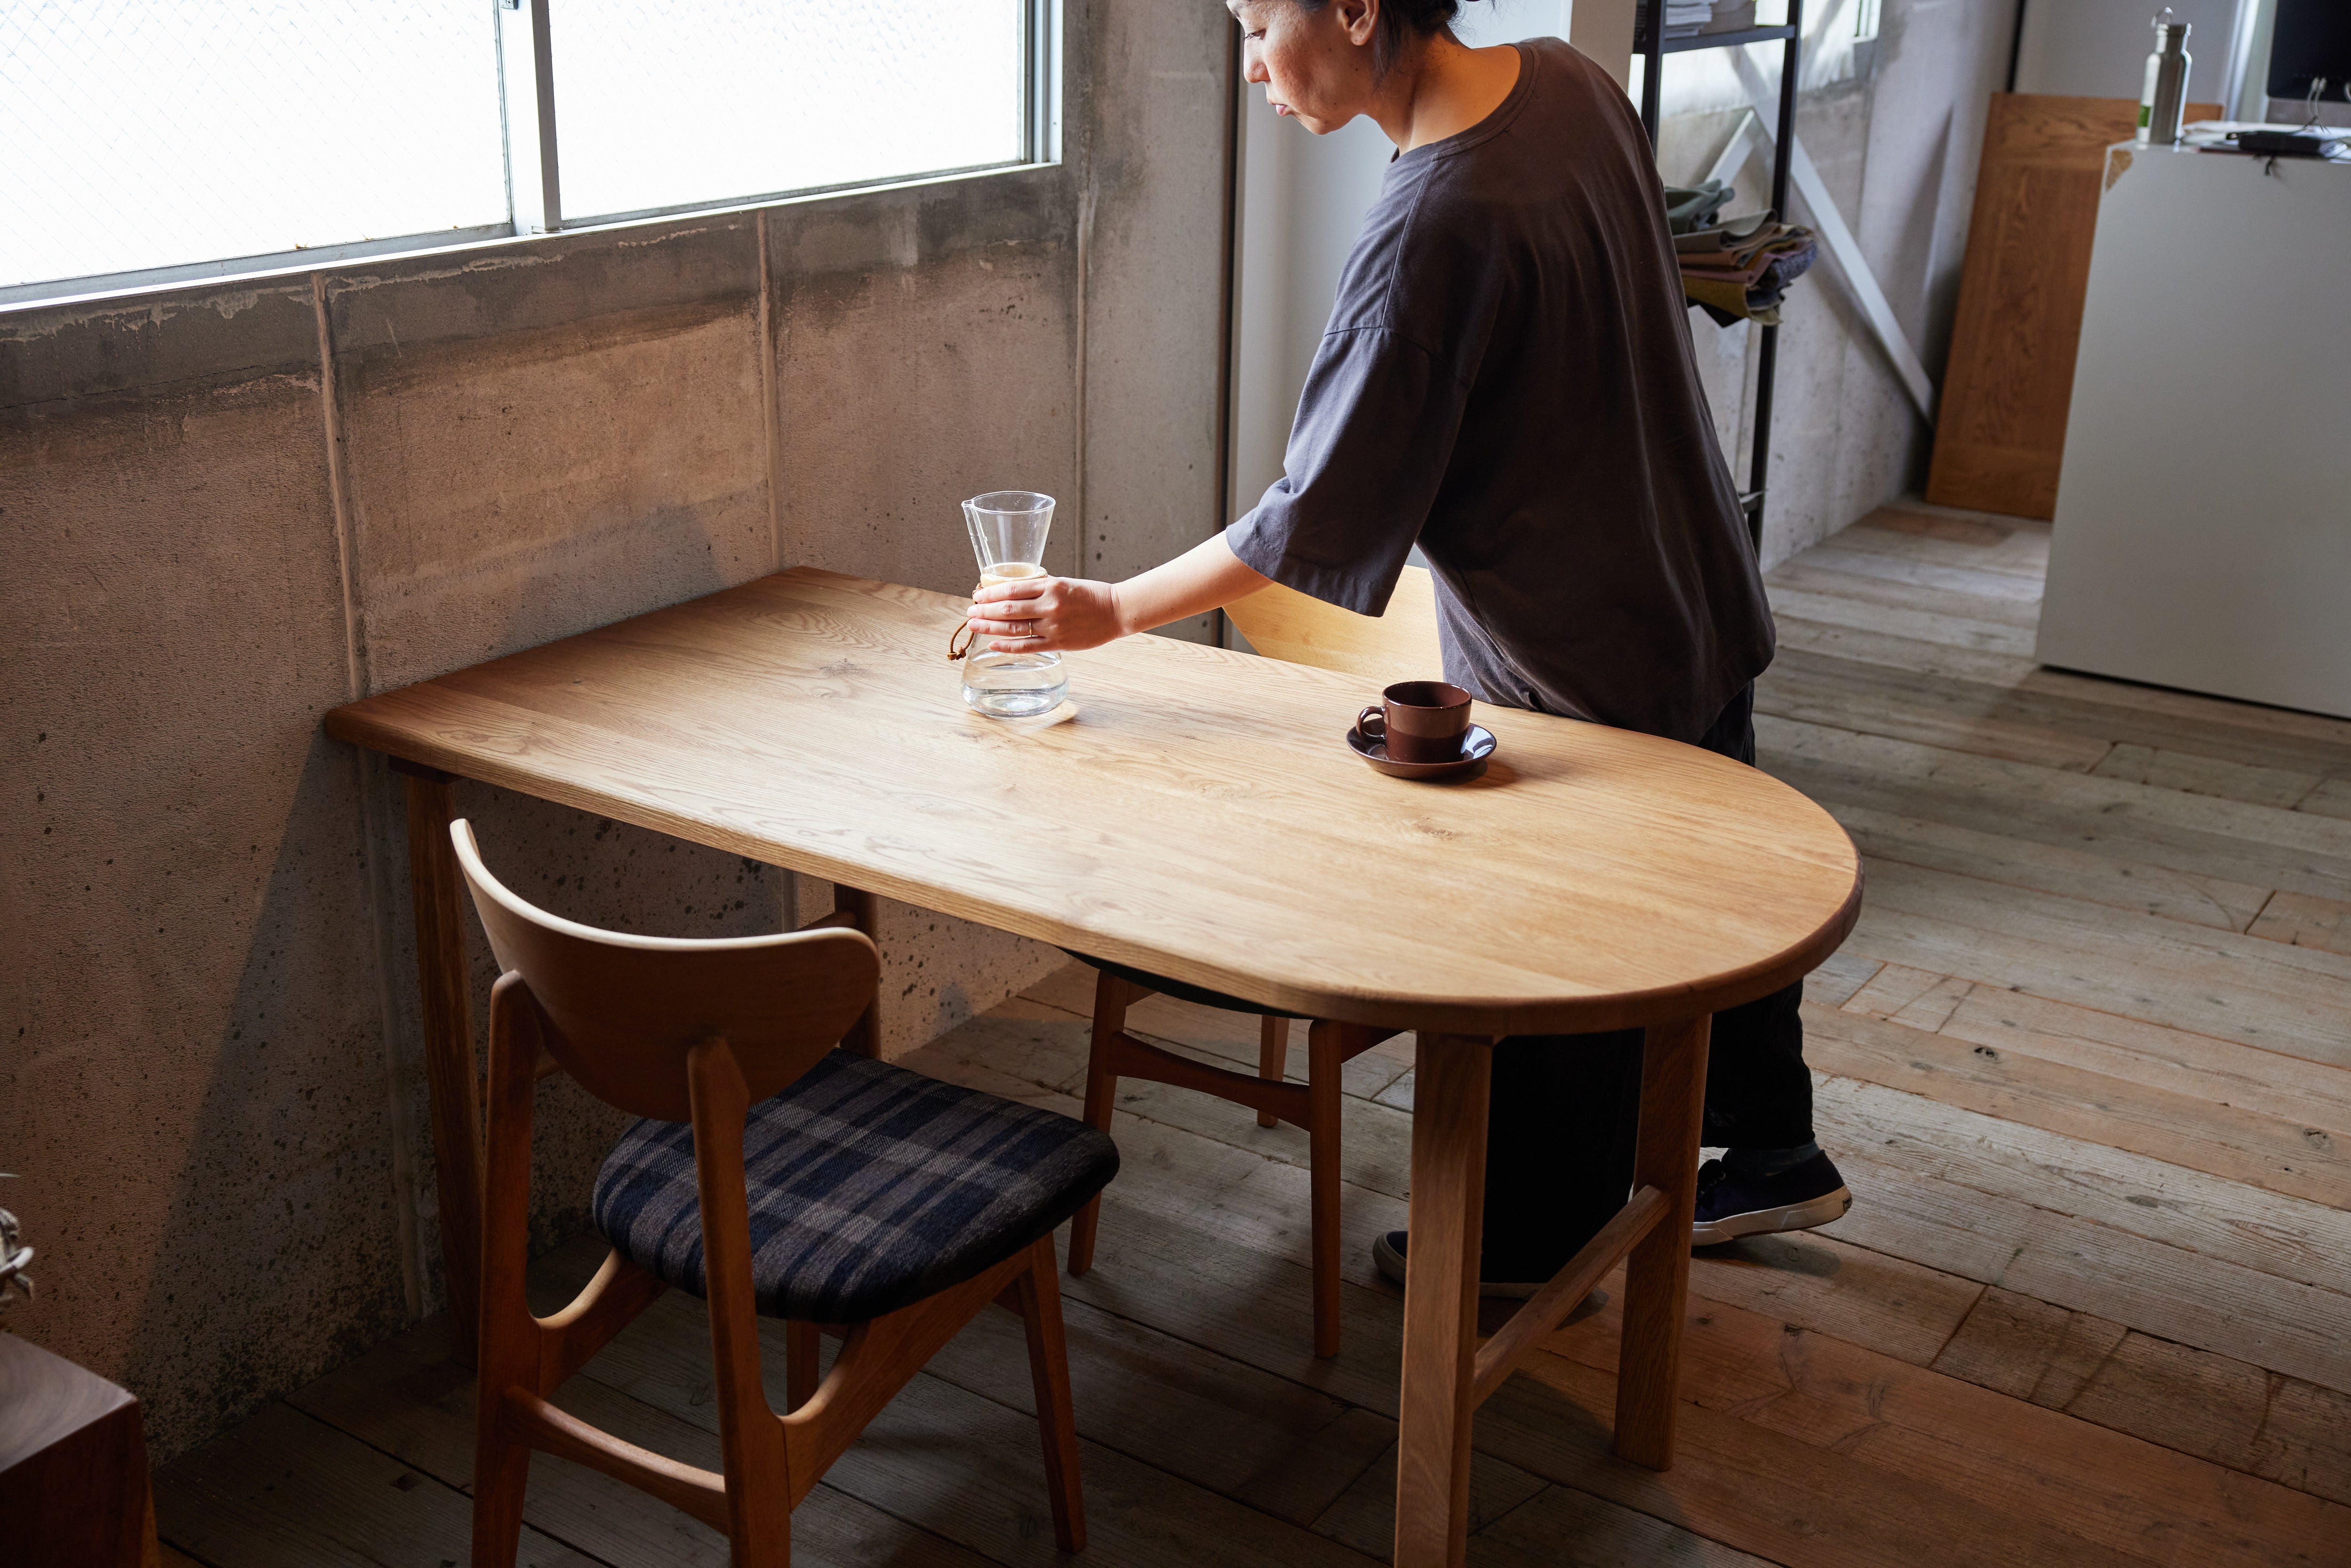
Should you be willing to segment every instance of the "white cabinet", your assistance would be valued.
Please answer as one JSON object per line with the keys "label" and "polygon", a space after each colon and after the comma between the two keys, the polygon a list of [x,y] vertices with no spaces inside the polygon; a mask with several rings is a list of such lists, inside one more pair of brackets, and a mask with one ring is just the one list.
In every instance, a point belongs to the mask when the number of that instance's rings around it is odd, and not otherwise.
{"label": "white cabinet", "polygon": [[2122,145],[2109,151],[2066,435],[2037,656],[2053,665],[2351,718],[2351,165],[2199,152]]}

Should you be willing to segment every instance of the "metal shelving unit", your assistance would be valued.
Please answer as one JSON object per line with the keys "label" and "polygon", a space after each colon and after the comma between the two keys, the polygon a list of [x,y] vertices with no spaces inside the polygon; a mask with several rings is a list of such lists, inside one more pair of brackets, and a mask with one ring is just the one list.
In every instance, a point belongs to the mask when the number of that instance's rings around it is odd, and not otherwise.
{"label": "metal shelving unit", "polygon": [[[1665,38],[1654,23],[1663,8],[1663,0],[1645,0],[1635,39],[1635,52],[1645,60],[1641,117],[1654,151],[1658,137],[1663,58],[1668,55],[1778,41],[1783,46],[1770,203],[1783,221],[1787,218],[1794,114],[1801,54],[1802,0],[1788,0],[1785,24],[1731,32]],[[1760,555],[1763,510],[1768,482],[1768,466],[1778,327],[1761,326],[1749,489],[1741,496],[1751,538]]]}

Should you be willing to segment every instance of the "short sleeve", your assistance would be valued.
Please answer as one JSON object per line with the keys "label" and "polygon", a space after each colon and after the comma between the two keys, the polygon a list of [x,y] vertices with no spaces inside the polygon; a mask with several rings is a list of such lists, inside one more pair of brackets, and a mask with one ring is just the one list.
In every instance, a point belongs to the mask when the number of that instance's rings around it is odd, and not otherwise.
{"label": "short sleeve", "polygon": [[1307,380],[1286,453],[1284,476],[1268,488],[1257,507],[1228,528],[1225,538],[1239,560],[1273,580],[1358,614],[1381,614],[1444,481],[1468,393],[1447,367],[1391,329],[1358,328],[1331,331],[1322,340]]}

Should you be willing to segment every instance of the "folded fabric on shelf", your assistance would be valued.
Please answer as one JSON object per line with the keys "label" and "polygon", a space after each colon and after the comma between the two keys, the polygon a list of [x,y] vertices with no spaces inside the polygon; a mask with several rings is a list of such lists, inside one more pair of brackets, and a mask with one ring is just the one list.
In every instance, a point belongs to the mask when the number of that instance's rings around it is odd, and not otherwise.
{"label": "folded fabric on shelf", "polygon": [[1685,261],[1680,271],[1686,283],[1694,280],[1737,282],[1743,287],[1751,286],[1763,276],[1772,261],[1768,246],[1757,246],[1743,253],[1723,253],[1719,260],[1710,260],[1708,265],[1702,267]]}
{"label": "folded fabric on shelf", "polygon": [[1686,275],[1684,280],[1686,298],[1701,308],[1720,326],[1728,326],[1740,319],[1752,318],[1753,309],[1750,302],[1750,291],[1744,283],[1690,278]]}
{"label": "folded fabric on shelf", "polygon": [[1677,236],[1711,226],[1721,208],[1728,204],[1734,193],[1721,181],[1708,180],[1693,187],[1665,187],[1664,193],[1670,232]]}
{"label": "folded fabric on shelf", "polygon": [[1757,26],[1757,0],[1714,0],[1710,19],[1700,30],[1706,34],[1747,30]]}
{"label": "folded fabric on shelf", "polygon": [[1762,213],[1723,220],[1716,225],[1673,235],[1677,254],[1686,258],[1709,256],[1717,253],[1744,248],[1749,245],[1768,240],[1778,217],[1776,211],[1767,209]]}
{"label": "folded fabric on shelf", "polygon": [[1782,235],[1766,248],[1771,263],[1760,287],[1780,292],[1807,271],[1817,257],[1818,241],[1812,230],[1799,226],[1787,226]]}
{"label": "folded fabric on shelf", "polygon": [[1719,227],[1699,230],[1676,237],[1677,256],[1687,298],[1723,327],[1742,319],[1778,324],[1777,311],[1788,286],[1808,270],[1817,256],[1817,238],[1809,228],[1780,223],[1770,212],[1726,220]]}

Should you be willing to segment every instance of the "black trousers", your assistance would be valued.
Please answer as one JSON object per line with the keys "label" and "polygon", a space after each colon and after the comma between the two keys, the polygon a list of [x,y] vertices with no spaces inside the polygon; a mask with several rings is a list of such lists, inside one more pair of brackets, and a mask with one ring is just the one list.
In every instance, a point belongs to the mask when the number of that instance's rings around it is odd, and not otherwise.
{"label": "black trousers", "polygon": [[[1519,1281],[1548,1279],[1611,1218],[1628,1197],[1633,1174],[1643,1031],[1631,1030],[1582,1035],[1516,1036],[1497,1042],[1493,1056],[1484,1212],[1484,1279]],[[1802,1057],[1802,984],[1714,1016],[1705,1095],[1705,1143],[1716,1146],[1780,1149],[1813,1140],[1812,1084]],[[1752,766],[1755,758],[1751,687],[1733,701],[1698,745]]]}

